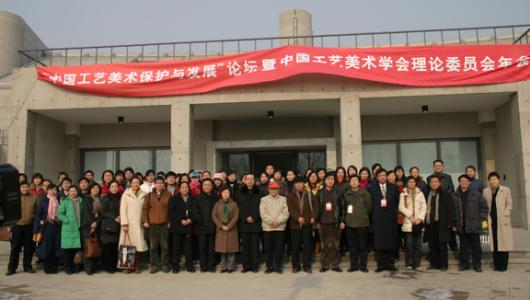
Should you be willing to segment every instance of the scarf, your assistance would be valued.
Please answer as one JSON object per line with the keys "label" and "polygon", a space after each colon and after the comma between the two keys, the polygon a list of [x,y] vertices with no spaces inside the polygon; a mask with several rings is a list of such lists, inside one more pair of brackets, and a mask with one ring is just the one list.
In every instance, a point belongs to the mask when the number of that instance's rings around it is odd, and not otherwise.
{"label": "scarf", "polygon": [[223,208],[223,220],[222,220],[225,225],[229,223],[231,211],[230,207],[228,205],[228,201],[224,201]]}
{"label": "scarf", "polygon": [[48,213],[47,220],[51,222],[55,221],[57,217],[57,212],[58,202],[57,197],[51,197],[49,198]]}
{"label": "scarf", "polygon": [[[416,192],[416,188],[412,189],[406,188],[407,193],[409,196],[412,204],[412,208],[414,208]],[[415,216],[415,208],[412,212],[412,215]],[[405,204],[408,209],[408,203],[405,203]]]}

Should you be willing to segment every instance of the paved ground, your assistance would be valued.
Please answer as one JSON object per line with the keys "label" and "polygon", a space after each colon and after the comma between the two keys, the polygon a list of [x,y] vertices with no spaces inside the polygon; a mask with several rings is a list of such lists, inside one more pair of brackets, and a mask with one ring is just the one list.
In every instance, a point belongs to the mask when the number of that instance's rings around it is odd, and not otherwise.
{"label": "paved ground", "polygon": [[290,268],[286,268],[284,275],[247,274],[236,273],[230,274],[208,274],[194,273],[166,274],[160,273],[152,275],[145,271],[141,275],[109,274],[101,273],[90,277],[82,273],[68,276],[63,273],[55,275],[44,275],[40,269],[37,274],[18,273],[11,277],[2,276],[6,269],[8,250],[8,243],[0,243],[0,299],[169,299],[305,299],[400,299],[455,299],[459,300],[474,299],[530,299],[530,261],[527,254],[514,255],[508,273],[494,273],[487,265],[487,259],[484,263],[484,272],[479,274],[472,271],[458,272],[453,258],[448,272],[430,271],[415,273],[373,273],[374,267],[370,262],[370,273],[318,273],[318,266],[314,268],[315,273],[309,275],[304,273],[292,274]]}

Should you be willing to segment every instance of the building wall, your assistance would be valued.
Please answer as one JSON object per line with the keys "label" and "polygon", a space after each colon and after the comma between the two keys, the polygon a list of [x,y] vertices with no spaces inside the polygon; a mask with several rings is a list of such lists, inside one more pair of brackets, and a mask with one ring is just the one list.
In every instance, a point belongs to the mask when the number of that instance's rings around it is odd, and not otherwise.
{"label": "building wall", "polygon": [[382,116],[364,116],[361,118],[362,134],[363,141],[401,140],[455,138],[459,138],[480,137],[480,127],[478,121],[478,113],[474,112],[466,113],[439,113],[417,114],[390,115]]}
{"label": "building wall", "polygon": [[170,147],[170,123],[137,123],[135,124],[104,124],[80,125],[80,133],[79,148],[83,149],[92,148],[126,148],[131,147],[135,148],[144,147]]}
{"label": "building wall", "polygon": [[303,138],[322,138],[333,137],[333,123],[331,117],[315,117],[313,118],[277,118],[270,120],[266,119],[260,120],[230,120],[214,121],[213,130],[213,141],[242,140],[290,139]]}
{"label": "building wall", "polygon": [[64,170],[65,162],[65,127],[64,123],[54,120],[39,114],[33,114],[34,122],[33,134],[34,142],[32,150],[34,171],[42,173],[45,178],[56,179],[57,173]]}

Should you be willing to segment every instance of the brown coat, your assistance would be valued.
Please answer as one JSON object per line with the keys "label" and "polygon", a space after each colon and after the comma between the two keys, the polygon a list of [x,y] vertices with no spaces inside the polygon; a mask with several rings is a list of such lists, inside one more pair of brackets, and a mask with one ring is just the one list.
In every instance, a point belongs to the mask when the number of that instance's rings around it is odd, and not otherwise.
{"label": "brown coat", "polygon": [[[497,220],[497,231],[498,251],[509,251],[513,250],[513,235],[511,222],[512,200],[511,191],[508,187],[500,186],[496,198]],[[488,218],[490,239],[490,243],[492,251],[494,246],[491,225],[491,219],[490,215],[492,204],[493,193],[490,187],[484,189],[483,195],[488,205]]]}
{"label": "brown coat", "polygon": [[300,202],[298,196],[294,190],[287,195],[287,204],[289,212],[290,218],[290,229],[300,229],[300,225],[298,221],[300,217],[304,218],[304,226],[311,226],[310,221],[312,217],[317,222],[319,211],[319,206],[317,197],[312,195],[311,193],[306,190],[303,190],[302,201],[303,199],[303,208],[301,212],[300,206]]}
{"label": "brown coat", "polygon": [[[216,227],[215,251],[221,253],[234,253],[239,252],[239,241],[237,224],[239,219],[239,210],[237,205],[234,201],[230,199],[228,203],[228,206],[231,211],[229,220],[226,225],[223,222],[224,202],[221,198],[214,206],[211,217]],[[228,227],[228,231],[223,231],[222,228],[224,224]]]}
{"label": "brown coat", "polygon": [[157,191],[153,191],[147,194],[144,199],[142,211],[142,223],[149,223],[150,225],[165,224],[169,223],[168,210],[169,202],[171,195],[169,192],[164,190],[160,195],[160,199],[157,195]]}

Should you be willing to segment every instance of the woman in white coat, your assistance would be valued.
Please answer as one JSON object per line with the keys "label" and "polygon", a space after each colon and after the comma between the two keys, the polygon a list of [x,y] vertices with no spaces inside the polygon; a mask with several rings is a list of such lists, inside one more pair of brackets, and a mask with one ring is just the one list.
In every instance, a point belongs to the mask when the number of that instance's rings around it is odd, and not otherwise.
{"label": "woman in white coat", "polygon": [[419,271],[420,264],[422,237],[422,232],[423,224],[427,211],[426,201],[423,193],[416,185],[416,178],[409,176],[406,182],[406,186],[400,194],[399,211],[404,217],[402,227],[405,238],[406,250],[406,269],[410,270],[414,269]]}
{"label": "woman in white coat", "polygon": [[[131,187],[122,195],[120,203],[120,220],[121,228],[119,244],[122,245],[131,245],[136,247],[136,252],[134,272],[139,273],[141,272],[140,264],[141,252],[147,251],[148,247],[144,237],[144,232],[141,221],[142,208],[145,194],[140,188],[140,180],[134,177],[131,181]],[[134,271],[130,269],[123,271],[128,274]]]}

